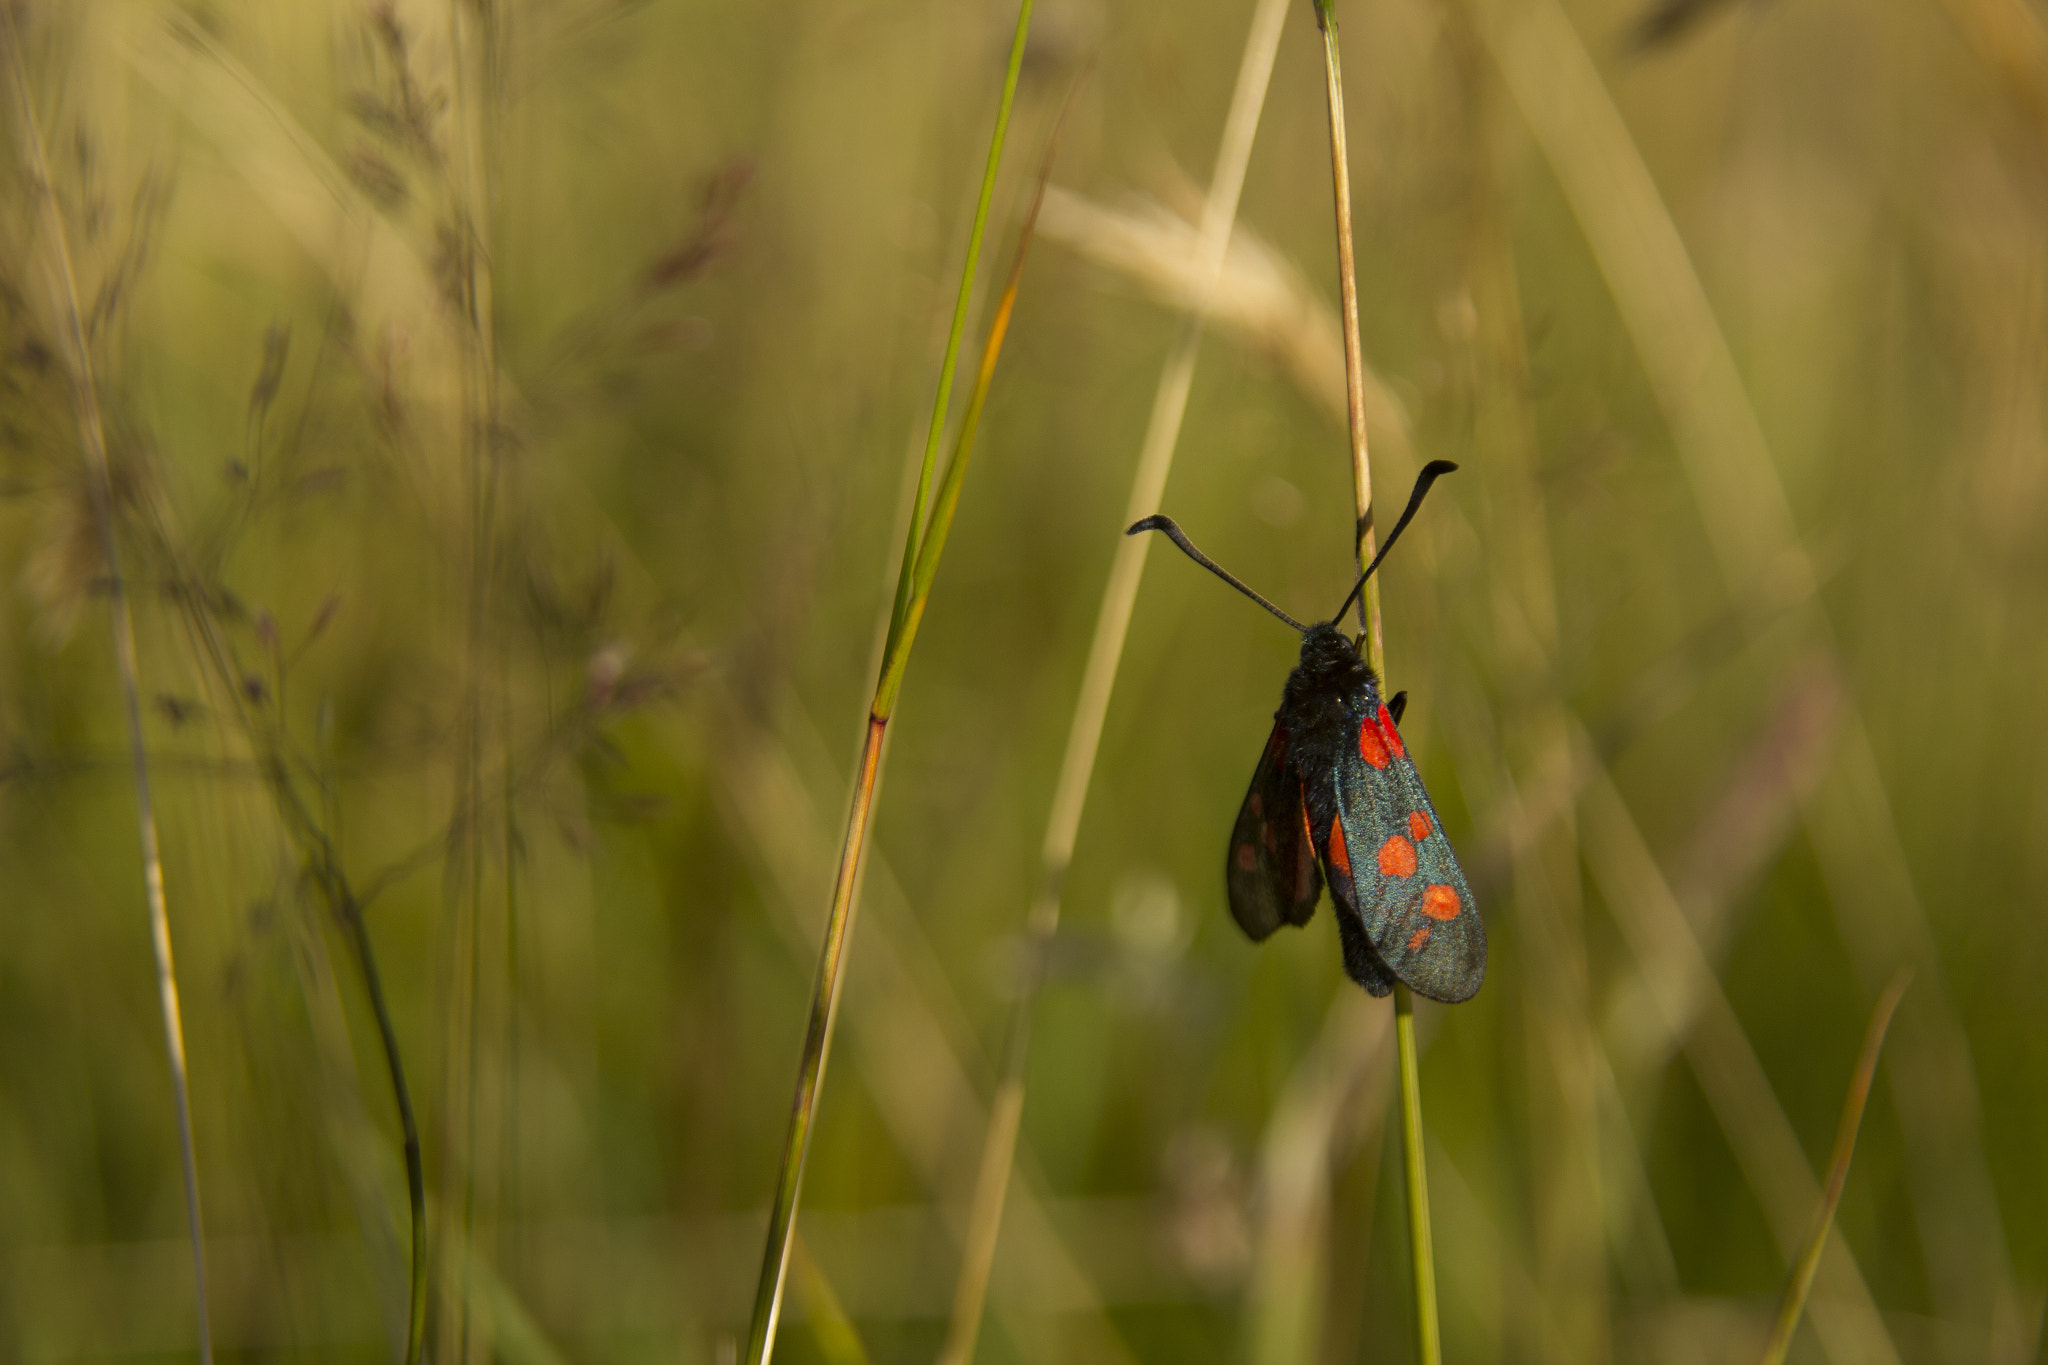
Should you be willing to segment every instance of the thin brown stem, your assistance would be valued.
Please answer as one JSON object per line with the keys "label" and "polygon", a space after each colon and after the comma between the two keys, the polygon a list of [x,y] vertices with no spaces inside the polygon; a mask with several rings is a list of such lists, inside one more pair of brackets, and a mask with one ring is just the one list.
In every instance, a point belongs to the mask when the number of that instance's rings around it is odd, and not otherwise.
{"label": "thin brown stem", "polygon": [[[1357,298],[1355,253],[1338,30],[1328,0],[1317,0],[1317,16],[1323,42],[1332,165],[1342,324],[1344,343],[1348,428],[1353,472],[1356,519],[1355,554],[1361,572],[1372,558],[1376,543],[1371,519],[1372,499],[1365,408],[1365,381]],[[1378,583],[1368,579],[1359,602],[1360,622],[1367,636],[1367,661],[1384,676]]]}
{"label": "thin brown stem", "polygon": [[[1355,555],[1362,572],[1375,550],[1370,470],[1365,419],[1365,387],[1359,319],[1347,145],[1338,32],[1330,0],[1317,0],[1317,15],[1323,41],[1332,164],[1340,290],[1346,365],[1347,399],[1356,520]],[[1404,983],[1394,985],[1403,1141],[1403,1167],[1407,1194],[1417,1353],[1422,1365],[1440,1365],[1440,1345],[1412,997]],[[1376,579],[1366,579],[1359,606],[1368,663],[1381,678],[1386,677],[1379,591]]]}
{"label": "thin brown stem", "polygon": [[[451,62],[454,76],[457,141],[449,179],[452,225],[462,251],[461,307],[457,330],[463,357],[463,424],[469,499],[469,562],[465,720],[462,766],[466,811],[457,813],[465,857],[461,953],[466,959],[466,985],[456,991],[454,1042],[461,1058],[461,1156],[450,1165],[450,1179],[460,1176],[459,1216],[462,1236],[473,1246],[478,1239],[479,1119],[484,1041],[485,798],[487,678],[497,672],[489,626],[497,551],[497,522],[501,480],[496,448],[499,406],[490,207],[493,201],[492,140],[497,91],[496,30],[492,6],[450,6]],[[464,1258],[454,1359],[464,1365],[476,1354],[489,1354],[488,1343],[473,1342],[473,1296],[468,1267],[475,1258]],[[448,1103],[453,1110],[458,1102],[451,1076]]]}
{"label": "thin brown stem", "polygon": [[173,1088],[184,1191],[195,1277],[196,1317],[201,1361],[211,1365],[213,1354],[203,1223],[190,1103],[187,1064],[159,838],[141,717],[139,671],[132,612],[121,569],[110,470],[95,375],[64,223],[49,172],[41,128],[22,63],[19,32],[12,5],[0,4],[23,156],[49,244],[48,283],[68,359],[74,409],[101,556],[105,563],[110,627],[131,758],[141,858],[160,1012]]}

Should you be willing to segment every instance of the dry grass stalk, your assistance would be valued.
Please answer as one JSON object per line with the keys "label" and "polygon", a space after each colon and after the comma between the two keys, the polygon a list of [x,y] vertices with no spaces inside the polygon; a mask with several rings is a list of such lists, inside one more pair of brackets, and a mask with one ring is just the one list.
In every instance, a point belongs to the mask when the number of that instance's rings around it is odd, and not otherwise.
{"label": "dry grass stalk", "polygon": [[[1039,230],[1050,240],[1059,241],[1095,263],[1125,275],[1170,307],[1203,312],[1208,328],[1230,333],[1274,356],[1298,389],[1338,423],[1348,422],[1346,366],[1340,321],[1325,297],[1249,225],[1236,224],[1219,268],[1205,274],[1200,228],[1158,201],[1139,197],[1127,208],[1113,208],[1066,189],[1049,188]],[[1399,463],[1415,463],[1407,406],[1368,362],[1364,366],[1366,418]]]}
{"label": "dry grass stalk", "polygon": [[172,1083],[195,1285],[196,1322],[201,1360],[210,1365],[213,1357],[203,1217],[197,1172],[184,1036],[167,906],[164,873],[141,713],[139,668],[130,600],[123,574],[115,522],[117,511],[111,480],[97,382],[64,221],[46,160],[43,134],[22,57],[20,33],[14,5],[0,5],[0,42],[5,45],[22,161],[40,210],[50,307],[62,345],[97,536],[97,550],[106,575],[110,631],[126,725],[159,1009]]}

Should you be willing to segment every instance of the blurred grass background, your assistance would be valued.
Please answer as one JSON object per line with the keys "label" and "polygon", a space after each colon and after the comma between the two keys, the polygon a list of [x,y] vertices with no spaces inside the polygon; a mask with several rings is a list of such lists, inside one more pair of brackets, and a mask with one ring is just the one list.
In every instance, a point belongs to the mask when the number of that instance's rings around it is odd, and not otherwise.
{"label": "blurred grass background", "polygon": [[[403,1334],[407,1216],[390,1087],[326,869],[363,901],[421,1115],[435,1250],[432,1359],[715,1361],[743,1325],[900,521],[1013,13],[999,4],[92,4],[17,5],[18,62],[39,114],[97,364],[165,850],[221,1358],[383,1360]],[[2044,365],[2048,363],[2048,43],[2027,0],[1723,6],[1643,51],[1624,0],[1341,0],[1377,484],[1402,490],[1423,458],[1461,461],[1385,572],[1391,686],[1412,691],[1406,730],[1483,901],[1491,979],[1472,1005],[1421,1010],[1447,1359],[1725,1362],[1755,1359],[1813,1201],[1867,1012],[1896,967],[1914,967],[1795,1361],[2037,1362],[2048,1273],[2048,919]],[[835,1302],[875,1361],[928,1359],[940,1344],[1051,785],[1189,251],[1251,7],[1042,1],[997,209],[1007,238],[1060,99],[1082,78],[977,458],[903,699],[806,1194],[783,1359],[847,1359]],[[982,1360],[1405,1360],[1410,1336],[1387,1011],[1343,981],[1329,917],[1254,952],[1222,909],[1222,845],[1296,648],[1288,633],[1187,565],[1157,558],[1141,595],[1065,896]],[[19,1360],[192,1358],[192,1281],[102,573],[19,117],[10,113],[0,231],[0,1355]],[[1166,506],[1214,556],[1298,614],[1342,595],[1348,503],[1320,59],[1307,3],[1289,17]]]}

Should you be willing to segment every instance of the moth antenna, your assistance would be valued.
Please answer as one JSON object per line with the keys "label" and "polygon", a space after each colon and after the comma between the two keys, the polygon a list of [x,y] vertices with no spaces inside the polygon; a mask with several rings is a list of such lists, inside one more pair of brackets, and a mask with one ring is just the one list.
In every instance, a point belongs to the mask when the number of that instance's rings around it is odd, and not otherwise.
{"label": "moth antenna", "polygon": [[1127,535],[1156,530],[1164,533],[1189,557],[1254,601],[1298,632],[1306,633],[1307,628],[1212,560],[1195,546],[1172,519],[1164,515],[1153,515],[1137,522],[1127,529]]}
{"label": "moth antenna", "polygon": [[1332,620],[1340,620],[1362,590],[1366,582],[1384,559],[1417,512],[1432,484],[1441,476],[1458,469],[1458,465],[1448,460],[1431,460],[1419,473],[1406,506],[1386,540],[1334,614]]}

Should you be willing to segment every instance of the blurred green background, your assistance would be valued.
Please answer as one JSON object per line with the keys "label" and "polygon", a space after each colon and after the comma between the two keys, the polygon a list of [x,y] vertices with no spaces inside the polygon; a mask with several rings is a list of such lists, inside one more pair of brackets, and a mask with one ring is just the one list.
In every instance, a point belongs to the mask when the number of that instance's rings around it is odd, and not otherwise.
{"label": "blurred green background", "polygon": [[[15,5],[0,224],[0,1358],[193,1359],[192,1271],[107,595],[32,153],[41,134],[98,378],[176,951],[221,1359],[386,1360],[402,1337],[407,1216],[391,1090],[335,888],[364,905],[420,1116],[434,1231],[433,1360],[725,1361],[746,1319],[873,662],[1014,11],[994,3],[93,3]],[[1912,970],[1796,1361],[2037,1362],[2048,1257],[2047,667],[2048,37],[2030,0],[1703,4],[1646,47],[1630,0],[1340,0],[1376,479],[1401,491],[1424,458],[1458,460],[1384,576],[1390,684],[1412,692],[1406,731],[1482,901],[1492,971],[1471,1005],[1419,1009],[1447,1360],[1753,1361],[1813,1203],[1869,1009],[1898,968]],[[1002,268],[1058,107],[1078,82],[1009,343],[896,722],[805,1200],[781,1359],[850,1359],[840,1311],[874,1361],[930,1360],[943,1333],[1052,785],[1159,372],[1252,5],[1041,0],[983,268]],[[983,1361],[1409,1360],[1411,1333],[1388,1008],[1344,981],[1330,915],[1254,950],[1223,909],[1223,844],[1296,647],[1288,632],[1174,555],[1153,555],[1117,682],[1037,1022],[1021,1151],[979,1353]],[[1288,18],[1164,511],[1289,611],[1314,616],[1343,594],[1350,520],[1323,78],[1310,5]]]}

